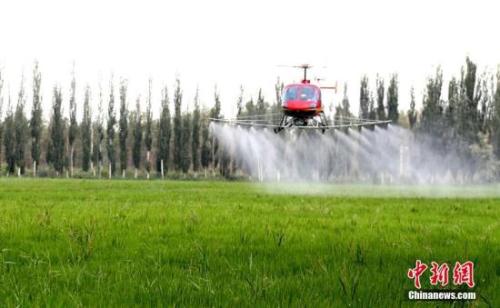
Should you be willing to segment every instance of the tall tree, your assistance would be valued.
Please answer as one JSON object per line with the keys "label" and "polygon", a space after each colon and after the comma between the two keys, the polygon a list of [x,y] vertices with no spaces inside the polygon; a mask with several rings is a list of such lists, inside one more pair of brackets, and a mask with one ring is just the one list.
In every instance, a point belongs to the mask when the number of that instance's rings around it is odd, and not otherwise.
{"label": "tall tree", "polygon": [[387,103],[388,115],[388,119],[392,121],[393,124],[397,124],[399,119],[398,100],[398,78],[397,74],[393,74],[391,77],[387,91]]}
{"label": "tall tree", "polygon": [[33,163],[33,174],[36,175],[38,166],[40,165],[41,147],[40,143],[42,134],[42,100],[40,91],[41,89],[41,74],[39,70],[39,66],[37,60],[34,65],[33,72],[33,97],[31,115],[30,123],[31,139],[31,155]]}
{"label": "tall tree", "polygon": [[75,158],[75,152],[74,148],[75,144],[74,144],[77,137],[78,131],[78,125],[76,117],[76,112],[77,108],[76,101],[76,82],[74,69],[73,69],[71,85],[70,90],[69,113],[70,124],[68,134],[68,139],[70,150],[69,157],[70,169],[70,173],[72,177],[73,175],[74,164]]}
{"label": "tall tree", "polygon": [[417,115],[415,99],[414,88],[412,87],[410,91],[410,108],[408,111],[408,119],[410,127],[410,129],[411,129],[415,128],[417,120]]}
{"label": "tall tree", "polygon": [[462,76],[460,86],[460,99],[458,117],[458,132],[464,141],[470,144],[479,142],[479,138],[478,134],[479,130],[478,116],[478,103],[481,99],[480,94],[475,91],[476,87],[476,75],[477,67],[475,63],[471,61],[467,56],[466,61],[465,72],[462,68]]}
{"label": "tall tree", "polygon": [[204,170],[205,168],[205,173],[210,164],[211,150],[211,142],[209,126],[210,124],[208,118],[208,113],[206,109],[204,109],[202,113],[201,121],[202,125],[201,138],[201,152],[200,156],[201,160],[201,165]]}
{"label": "tall tree", "polygon": [[149,180],[151,168],[151,153],[153,140],[152,139],[152,126],[153,122],[152,115],[152,81],[153,80],[149,79],[148,85],[148,89],[147,108],[146,113],[145,134],[144,139],[146,150],[146,165],[147,177]]}
{"label": "tall tree", "polygon": [[450,81],[448,85],[448,100],[447,105],[445,109],[444,115],[446,128],[448,134],[447,138],[452,139],[456,137],[457,116],[457,112],[460,101],[459,88],[459,84],[454,76]]}
{"label": "tall tree", "polygon": [[201,161],[200,160],[200,131],[201,119],[199,99],[199,89],[197,89],[194,101],[194,106],[193,117],[191,126],[192,130],[192,140],[191,149],[192,153],[191,155],[193,166],[193,171],[197,172],[200,168]]}
{"label": "tall tree", "polygon": [[114,88],[112,78],[110,81],[110,94],[108,108],[107,136],[107,152],[109,164],[109,178],[115,173],[116,165],[115,139],[115,134],[116,116],[114,106]]}
{"label": "tall tree", "polygon": [[120,158],[120,167],[123,177],[125,177],[127,166],[128,161],[127,148],[128,126],[128,114],[127,97],[126,99],[127,91],[127,80],[122,79],[120,83],[120,108],[119,131]]}
{"label": "tall tree", "polygon": [[53,94],[52,114],[50,122],[50,134],[47,161],[51,163],[58,175],[62,174],[64,166],[64,151],[65,147],[64,128],[64,120],[62,114],[62,95],[60,87],[54,87]]}
{"label": "tall tree", "polygon": [[[376,84],[377,98],[376,96],[377,104],[377,119],[380,120],[386,120],[386,115],[384,103],[385,88],[384,83],[384,81],[378,74],[376,80]],[[388,99],[389,97],[389,92],[388,94]]]}
{"label": "tall tree", "polygon": [[133,135],[134,139],[133,146],[132,157],[135,170],[135,174],[134,177],[137,178],[138,171],[140,168],[141,157],[142,137],[142,117],[140,105],[140,99],[138,96],[136,103],[135,121],[134,126]]}
{"label": "tall tree", "polygon": [[90,87],[87,85],[85,89],[83,109],[83,116],[81,126],[82,150],[82,170],[86,172],[89,170],[91,161],[92,149],[92,120],[90,104]]}
{"label": "tall tree", "polygon": [[0,68],[0,170],[1,172],[2,162],[2,149],[3,143],[2,145],[3,137],[3,129],[4,123],[2,122],[3,112],[3,81],[2,72]]}
{"label": "tall tree", "polygon": [[251,97],[249,101],[245,104],[246,115],[248,116],[252,116],[256,114],[256,110],[255,105],[253,99],[253,97]]}
{"label": "tall tree", "polygon": [[424,132],[436,136],[440,136],[442,132],[443,126],[442,128],[443,105],[441,98],[443,79],[442,71],[440,67],[438,67],[434,77],[428,78],[426,89],[423,100],[423,107],[421,115],[420,124],[420,129]]}
{"label": "tall tree", "polygon": [[220,95],[217,86],[215,86],[214,93],[214,105],[211,110],[211,117],[214,118],[220,118],[221,114],[221,106]]}
{"label": "tall tree", "polygon": [[279,77],[278,77],[276,82],[275,85],[275,95],[276,99],[275,104],[272,109],[273,117],[272,116],[273,122],[275,122],[279,121],[281,115],[282,105],[282,95],[284,87],[284,83],[281,81]]}
{"label": "tall tree", "polygon": [[7,174],[13,174],[15,171],[16,156],[15,145],[15,130],[13,109],[11,101],[10,93],[9,93],[7,110],[6,115],[4,122],[4,128],[3,143],[5,151],[5,158],[7,165]]}
{"label": "tall tree", "polygon": [[490,133],[490,126],[489,128],[492,104],[491,99],[490,90],[488,86],[488,76],[485,72],[480,80],[482,81],[478,85],[480,96],[479,117],[479,130],[483,133]]}
{"label": "tall tree", "polygon": [[369,118],[370,106],[370,92],[368,86],[368,78],[367,76],[363,76],[361,80],[360,87],[360,97],[359,110],[359,114],[360,118],[364,119],[368,119]]}
{"label": "tall tree", "polygon": [[370,93],[369,104],[369,108],[368,119],[372,120],[376,120],[377,114],[375,106],[375,100],[373,94],[374,93]]}
{"label": "tall tree", "polygon": [[[210,117],[218,119],[221,118],[221,107],[220,94],[219,94],[217,86],[215,86],[214,93],[214,106],[211,108],[210,113]],[[220,156],[219,153],[219,145],[216,139],[212,137],[211,146],[211,159],[210,159],[212,166],[213,169],[216,169],[218,165]]]}
{"label": "tall tree", "polygon": [[182,97],[182,93],[180,85],[180,81],[178,78],[176,81],[176,88],[174,94],[174,120],[173,118],[174,126],[174,142],[173,157],[174,167],[177,171],[181,169],[181,159],[182,152],[181,154],[182,140],[182,118],[181,113]]}
{"label": "tall tree", "polygon": [[163,170],[164,174],[167,171],[170,151],[171,125],[171,117],[169,107],[169,103],[168,90],[166,85],[162,91],[161,109],[160,114],[159,125],[157,141],[158,146],[157,155],[156,153],[157,161],[157,171],[161,172],[162,163],[163,161]]}
{"label": "tall tree", "polygon": [[[256,113],[259,115],[265,115],[268,107],[266,102],[262,93],[262,89],[259,89],[256,107]],[[219,97],[217,96],[216,96],[217,98]]]}
{"label": "tall tree", "polygon": [[236,107],[237,110],[236,117],[239,118],[242,116],[243,112],[243,96],[244,90],[242,84],[240,87],[240,93],[237,100]]}
{"label": "tall tree", "polygon": [[15,142],[16,164],[18,168],[18,175],[24,174],[25,170],[26,158],[26,147],[28,136],[28,123],[27,119],[25,115],[25,105],[26,101],[24,85],[24,78],[23,76],[21,83],[20,89],[18,93],[18,99],[15,113],[14,117],[15,129]]}
{"label": "tall tree", "polygon": [[192,142],[191,137],[191,115],[188,109],[182,118],[182,141],[181,158],[182,156],[181,163],[181,168],[184,173],[186,173],[190,170],[192,154],[191,149]]}
{"label": "tall tree", "polygon": [[341,115],[345,117],[351,117],[352,115],[350,109],[350,103],[349,103],[347,83],[345,83],[344,86],[344,91],[343,98],[341,104]]}
{"label": "tall tree", "polygon": [[500,159],[500,65],[497,72],[496,88],[493,100],[492,124],[492,139],[493,151],[497,159]]}
{"label": "tall tree", "polygon": [[98,169],[98,173],[99,177],[101,177],[103,161],[103,150],[102,148],[105,137],[103,119],[103,114],[104,110],[103,105],[103,98],[101,85],[99,83],[99,100],[96,120],[93,131],[95,132],[95,136],[93,140],[94,144],[93,145],[93,160]]}

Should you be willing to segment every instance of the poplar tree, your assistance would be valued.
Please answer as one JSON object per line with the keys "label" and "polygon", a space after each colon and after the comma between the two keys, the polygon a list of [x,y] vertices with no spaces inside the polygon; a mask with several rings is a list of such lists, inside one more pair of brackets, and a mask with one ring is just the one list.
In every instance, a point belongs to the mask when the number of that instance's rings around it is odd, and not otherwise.
{"label": "poplar tree", "polygon": [[[256,107],[256,113],[259,115],[264,115],[266,112],[268,107],[266,102],[262,93],[262,89],[259,89]],[[218,95],[215,97],[218,98]],[[220,106],[220,103],[219,104]],[[219,108],[220,110],[220,107]]]}
{"label": "poplar tree", "polygon": [[162,91],[162,96],[160,114],[158,133],[157,142],[157,171],[161,173],[161,166],[163,160],[163,172],[165,173],[168,169],[168,164],[170,151],[171,127],[171,117],[169,107],[169,103],[168,90],[166,85]]}
{"label": "poplar tree", "polygon": [[41,86],[41,74],[39,70],[39,66],[37,60],[34,65],[33,72],[33,95],[31,115],[30,124],[29,123],[31,134],[31,155],[33,163],[33,174],[36,175],[38,166],[40,165],[41,147],[40,145],[42,133],[42,100],[40,92]]}
{"label": "poplar tree", "polygon": [[[218,91],[217,86],[215,86],[214,93],[214,106],[211,108],[210,113],[210,118],[214,118],[217,119],[221,118],[221,105],[220,96]],[[219,163],[220,156],[219,149],[219,145],[216,139],[212,137],[211,146],[211,157],[212,169],[216,169]]]}
{"label": "poplar tree", "polygon": [[70,91],[69,114],[70,124],[68,134],[68,139],[70,150],[69,160],[70,166],[70,175],[73,176],[74,163],[75,157],[74,144],[77,137],[78,131],[78,125],[76,117],[76,112],[77,108],[76,101],[76,84],[75,73],[73,69]]}
{"label": "poplar tree", "polygon": [[192,154],[191,151],[191,115],[188,110],[182,117],[182,137],[181,160],[181,168],[184,173],[186,173],[190,170]]}
{"label": "poplar tree", "polygon": [[82,150],[82,170],[86,172],[89,170],[91,161],[92,149],[92,123],[90,103],[90,87],[87,85],[85,89],[83,109],[83,116],[81,126]]}
{"label": "poplar tree", "polygon": [[98,169],[98,176],[101,177],[102,168],[103,160],[103,153],[102,146],[105,139],[105,136],[103,122],[103,114],[104,110],[103,106],[102,89],[100,84],[99,87],[99,97],[98,110],[96,120],[94,127],[95,136],[93,139],[93,155],[92,153],[94,163]]}
{"label": "poplar tree", "polygon": [[341,104],[341,115],[345,117],[351,117],[352,115],[350,109],[350,104],[347,92],[348,87],[346,82],[344,85],[344,93],[343,98]]}
{"label": "poplar tree", "polygon": [[24,112],[26,100],[25,95],[24,82],[24,78],[23,76],[21,83],[20,89],[18,93],[18,99],[17,103],[14,117],[15,137],[15,156],[16,164],[18,168],[18,175],[24,174],[25,170],[26,147],[28,136],[28,122]]}
{"label": "poplar tree", "polygon": [[360,89],[359,113],[360,118],[364,119],[368,119],[369,118],[370,108],[370,94],[368,86],[368,78],[367,76],[363,76],[361,80]]}
{"label": "poplar tree", "polygon": [[[275,104],[272,109],[273,117],[272,115],[273,122],[277,122],[280,120],[282,108],[282,93],[284,88],[284,84],[280,79],[278,76],[274,89],[275,87],[275,95],[276,99]],[[240,89],[243,91],[243,88]],[[240,93],[243,94],[243,92]]]}
{"label": "poplar tree", "polygon": [[153,80],[149,79],[148,86],[148,91],[147,106],[146,115],[145,132],[144,141],[146,149],[146,163],[147,177],[149,180],[151,168],[150,156],[151,154],[153,140],[152,139],[152,126],[153,122],[152,117],[152,81]]}
{"label": "poplar tree", "polygon": [[141,158],[142,136],[142,117],[140,105],[140,98],[138,97],[136,101],[136,107],[134,127],[133,134],[134,139],[133,146],[132,157],[135,170],[135,174],[134,177],[137,178],[137,174],[140,167]]}
{"label": "poplar tree", "polygon": [[122,79],[120,83],[120,108],[119,131],[120,158],[120,167],[123,177],[125,177],[127,166],[128,161],[127,148],[128,124],[128,110],[126,98],[127,92],[127,81]]}
{"label": "poplar tree", "polygon": [[368,119],[372,120],[376,120],[377,116],[377,114],[375,106],[375,100],[373,94],[374,93],[370,93],[369,98],[369,108]]}
{"label": "poplar tree", "polygon": [[397,124],[399,119],[398,100],[398,78],[397,74],[393,74],[391,77],[387,91],[387,103],[388,115],[388,119],[392,121],[393,124]]}
{"label": "poplar tree", "polygon": [[440,67],[438,67],[434,77],[428,78],[426,87],[426,91],[424,95],[423,102],[423,107],[421,115],[420,124],[420,129],[424,132],[436,136],[440,136],[442,132],[443,127],[442,126],[443,106],[441,98],[443,79],[442,71]]}
{"label": "poplar tree", "polygon": [[[377,119],[382,121],[386,119],[386,115],[384,103],[385,88],[384,84],[384,80],[378,75],[377,76],[376,83],[377,99],[376,97],[377,103]],[[389,97],[389,92],[388,94],[388,99]]]}
{"label": "poplar tree", "polygon": [[249,101],[245,104],[246,115],[248,116],[252,116],[256,114],[256,110],[255,105],[253,99],[253,97],[251,97]]}
{"label": "poplar tree", "polygon": [[500,159],[500,66],[497,72],[496,89],[494,93],[493,101],[492,124],[492,141],[493,151],[497,159]]}
{"label": "poplar tree", "polygon": [[481,97],[481,93],[476,91],[476,75],[477,67],[475,63],[471,61],[467,56],[465,70],[463,67],[460,88],[460,99],[458,117],[458,133],[463,140],[469,144],[477,143],[479,139],[478,133],[479,131],[478,118],[479,120],[478,111],[478,104]]}
{"label": "poplar tree", "polygon": [[109,178],[115,173],[116,165],[115,142],[115,134],[116,116],[114,106],[114,89],[112,79],[110,82],[110,89],[108,109],[107,135],[107,152],[109,164]]}
{"label": "poplar tree", "polygon": [[448,87],[448,100],[447,105],[445,109],[444,115],[446,128],[448,134],[448,138],[456,138],[457,117],[457,113],[460,101],[459,84],[454,76],[449,82]]}
{"label": "poplar tree", "polygon": [[490,133],[490,125],[491,109],[492,105],[490,91],[488,84],[488,77],[486,73],[484,73],[478,86],[480,94],[479,117],[478,123],[480,131],[484,134]]}
{"label": "poplar tree", "polygon": [[408,121],[410,126],[410,129],[414,129],[416,125],[417,119],[416,105],[415,101],[414,88],[412,87],[410,91],[410,108],[407,113],[408,117]]}
{"label": "poplar tree", "polygon": [[243,112],[243,96],[244,90],[242,84],[240,87],[240,93],[237,100],[236,107],[237,111],[236,116],[236,118],[240,118],[242,116]]}
{"label": "poplar tree", "polygon": [[64,127],[64,121],[62,115],[62,96],[61,89],[56,86],[53,91],[53,95],[52,114],[50,122],[50,135],[48,151],[48,157],[47,161],[51,163],[58,175],[62,174],[64,166],[64,152],[65,148]]}
{"label": "poplar tree", "polygon": [[174,167],[177,171],[181,169],[181,163],[180,165],[181,160],[182,134],[182,119],[181,112],[182,98],[182,94],[180,86],[180,81],[178,78],[176,81],[176,88],[174,94],[174,120],[173,118],[174,126],[174,142],[173,157]]}
{"label": "poplar tree", "polygon": [[[217,119],[221,117],[221,106],[220,95],[216,86],[214,90],[214,105],[210,112],[212,118],[216,118]],[[263,103],[263,98],[262,101]]]}
{"label": "poplar tree", "polygon": [[11,101],[10,92],[9,94],[8,101],[8,105],[6,115],[4,122],[4,130],[3,143],[5,151],[5,158],[7,166],[6,170],[8,175],[15,173],[15,162],[16,158],[15,145],[15,136],[14,132],[15,132],[14,120],[13,109]]}
{"label": "poplar tree", "polygon": [[191,155],[193,166],[193,171],[197,172],[200,168],[200,132],[201,126],[200,128],[201,122],[200,124],[201,119],[199,99],[199,89],[197,89],[194,101],[194,108],[192,122],[191,126],[192,130],[192,138],[191,149],[192,153]]}
{"label": "poplar tree", "polygon": [[2,160],[3,134],[3,128],[4,124],[2,120],[3,114],[3,83],[2,72],[0,68],[0,172],[1,170],[2,164]]}
{"label": "poplar tree", "polygon": [[202,117],[202,125],[201,140],[202,138],[201,147],[201,152],[200,156],[201,160],[201,165],[205,170],[210,166],[211,148],[211,140],[210,136],[209,127],[210,123],[208,117],[208,113],[206,109],[204,109]]}

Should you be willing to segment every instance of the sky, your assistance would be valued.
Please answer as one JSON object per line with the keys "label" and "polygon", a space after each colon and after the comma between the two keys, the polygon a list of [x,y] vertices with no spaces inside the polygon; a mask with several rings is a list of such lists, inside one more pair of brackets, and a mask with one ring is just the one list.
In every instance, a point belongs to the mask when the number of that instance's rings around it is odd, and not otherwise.
{"label": "sky", "polygon": [[[323,85],[348,84],[348,92],[353,110],[357,110],[359,95],[359,82],[362,75],[367,73],[373,90],[376,73],[387,80],[392,73],[398,73],[400,85],[400,109],[408,109],[410,87],[414,85],[419,105],[426,78],[432,75],[438,65],[442,66],[446,81],[452,75],[458,75],[467,55],[479,64],[479,72],[495,70],[500,61],[499,17],[500,5],[493,1],[394,1],[390,0],[368,1],[280,1],[196,1],[192,0],[174,1],[108,1],[0,0],[0,66],[4,80],[4,102],[9,92],[15,102],[23,74],[28,88],[27,107],[29,113],[33,61],[38,59],[42,73],[43,107],[48,118],[54,84],[61,85],[66,104],[73,63],[75,68],[79,103],[83,100],[83,89],[88,84],[92,89],[93,107],[97,105],[98,83],[102,84],[106,101],[111,75],[116,89],[120,78],[127,79],[129,85],[128,102],[132,109],[136,99],[141,94],[143,109],[149,78],[153,78],[153,108],[158,109],[161,88],[166,85],[172,98],[175,79],[180,78],[184,95],[184,110],[191,108],[195,91],[198,86],[202,104],[212,106],[215,85],[219,89],[225,116],[233,116],[240,85],[245,87],[245,100],[256,96],[260,87],[269,102],[274,101],[274,84],[278,76],[286,83],[300,80],[300,71],[277,66],[307,63],[317,66],[310,76],[324,78]],[[343,93],[324,92],[324,102],[327,106],[339,104]]]}

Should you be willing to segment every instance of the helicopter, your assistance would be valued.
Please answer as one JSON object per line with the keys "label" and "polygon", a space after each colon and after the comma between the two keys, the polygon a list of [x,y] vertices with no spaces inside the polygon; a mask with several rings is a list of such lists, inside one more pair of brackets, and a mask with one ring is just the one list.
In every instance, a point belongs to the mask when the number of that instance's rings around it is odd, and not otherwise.
{"label": "helicopter", "polygon": [[303,79],[298,83],[292,83],[284,86],[281,95],[281,112],[279,115],[279,122],[269,120],[269,115],[258,115],[244,116],[231,119],[210,118],[210,121],[233,125],[266,128],[272,128],[276,134],[283,130],[292,128],[320,130],[323,134],[327,129],[340,129],[370,127],[385,125],[392,122],[389,120],[371,120],[352,117],[338,116],[334,117],[332,121],[328,121],[325,115],[322,102],[322,89],[337,90],[337,85],[328,87],[312,84],[307,75],[308,69],[313,67],[309,64],[301,64],[288,67],[303,69]]}

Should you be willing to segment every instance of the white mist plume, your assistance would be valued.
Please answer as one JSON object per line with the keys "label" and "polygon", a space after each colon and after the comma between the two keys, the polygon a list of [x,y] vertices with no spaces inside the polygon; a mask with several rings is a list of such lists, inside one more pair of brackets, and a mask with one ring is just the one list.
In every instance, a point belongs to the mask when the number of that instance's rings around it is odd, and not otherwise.
{"label": "white mist plume", "polygon": [[457,153],[456,149],[451,148],[446,151],[438,151],[434,145],[443,141],[428,136],[416,135],[411,131],[391,124],[386,128],[376,127],[372,129],[367,128],[342,130],[329,130],[323,134],[315,130],[290,129],[276,134],[270,129],[250,128],[211,123],[211,131],[222,147],[232,158],[237,167],[254,180],[267,181],[304,181],[358,183],[408,183],[429,184],[436,183],[445,184],[471,182],[484,182],[488,180],[488,167],[472,157],[465,158]]}

